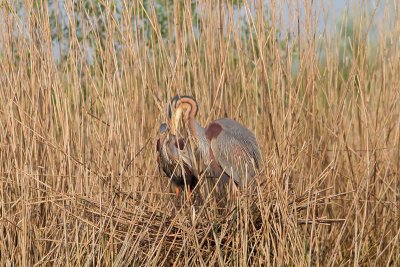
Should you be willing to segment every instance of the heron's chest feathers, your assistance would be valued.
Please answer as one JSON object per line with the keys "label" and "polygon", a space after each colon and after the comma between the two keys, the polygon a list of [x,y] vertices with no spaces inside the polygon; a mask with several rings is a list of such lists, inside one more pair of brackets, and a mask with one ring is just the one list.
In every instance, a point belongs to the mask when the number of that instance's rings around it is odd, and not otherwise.
{"label": "heron's chest feathers", "polygon": [[165,139],[161,147],[160,148],[161,159],[162,157],[164,162],[165,161],[169,163],[170,164],[171,164],[170,153],[168,152],[168,148],[166,140]]}
{"label": "heron's chest feathers", "polygon": [[209,154],[210,162],[209,162],[213,175],[218,176],[220,175],[223,170],[222,169],[220,165],[215,159],[215,157],[212,149],[210,144],[209,149]]}

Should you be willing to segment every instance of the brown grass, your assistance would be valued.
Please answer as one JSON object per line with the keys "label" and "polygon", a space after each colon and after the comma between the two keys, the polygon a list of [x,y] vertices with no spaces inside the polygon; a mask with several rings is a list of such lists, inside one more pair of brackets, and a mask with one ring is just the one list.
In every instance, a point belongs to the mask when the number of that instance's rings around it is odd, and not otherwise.
{"label": "brown grass", "polygon": [[[384,17],[369,16],[361,4],[351,8],[354,27],[342,27],[334,31],[317,32],[317,21],[330,13],[309,0],[300,3],[305,11],[304,19],[299,15],[297,2],[266,6],[263,1],[239,3],[242,11],[238,16],[230,2],[198,1],[195,13],[188,1],[167,4],[167,19],[163,23],[156,15],[156,7],[149,2],[121,0],[118,7],[107,2],[78,0],[75,6],[69,1],[63,1],[66,13],[41,1],[24,1],[22,13],[10,0],[1,4],[0,105],[0,266],[64,265],[69,266],[158,266],[167,265],[210,266],[281,265],[298,266],[310,265],[333,266],[346,265],[391,266],[400,265],[400,49],[400,14],[397,2],[388,3]],[[263,166],[253,194],[243,195],[236,200],[216,198],[202,181],[197,193],[199,200],[191,207],[175,199],[156,165],[155,141],[159,123],[165,120],[165,103],[177,93],[195,96],[200,104],[199,119],[202,124],[226,115],[239,121],[255,131],[262,148]],[[53,25],[48,18],[53,9],[66,18]],[[58,61],[51,50],[60,43],[67,45]],[[292,12],[289,19],[282,19],[282,11],[288,4]],[[100,10],[89,12],[84,2],[100,6]],[[376,40],[372,41],[367,34],[373,28],[378,29]],[[238,24],[246,26],[248,34],[244,34]],[[192,23],[202,25],[194,30]]]}

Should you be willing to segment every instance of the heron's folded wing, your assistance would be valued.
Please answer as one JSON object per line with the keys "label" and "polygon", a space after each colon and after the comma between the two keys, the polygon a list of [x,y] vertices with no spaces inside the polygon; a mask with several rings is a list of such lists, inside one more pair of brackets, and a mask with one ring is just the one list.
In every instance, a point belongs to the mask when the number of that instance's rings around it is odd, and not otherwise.
{"label": "heron's folded wing", "polygon": [[255,170],[258,169],[261,157],[259,148],[254,134],[239,123],[233,120],[224,118],[216,121],[215,122],[221,125],[223,129],[217,137],[211,140],[211,148],[215,159],[229,176],[231,176],[239,185],[243,184],[245,178],[251,179],[255,174]]}

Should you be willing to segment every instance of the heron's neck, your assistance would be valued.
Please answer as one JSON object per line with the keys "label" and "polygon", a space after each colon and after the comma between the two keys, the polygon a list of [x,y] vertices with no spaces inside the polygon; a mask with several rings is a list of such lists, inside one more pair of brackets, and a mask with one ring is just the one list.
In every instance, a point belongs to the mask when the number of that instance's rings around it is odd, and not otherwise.
{"label": "heron's neck", "polygon": [[[196,152],[198,152],[197,156],[201,156],[200,157],[204,163],[207,165],[209,164],[210,155],[209,148],[210,146],[206,137],[205,132],[205,128],[204,128],[200,125],[196,119],[194,119],[192,123],[192,126],[189,126],[191,130],[190,130],[192,135],[194,139],[197,144],[197,148]],[[204,168],[204,165],[203,167],[202,164],[200,168]]]}
{"label": "heron's neck", "polygon": [[197,140],[203,136],[205,131],[203,127],[198,123],[197,119],[194,118],[194,116],[189,116],[188,122],[189,130],[192,136],[193,137]]}

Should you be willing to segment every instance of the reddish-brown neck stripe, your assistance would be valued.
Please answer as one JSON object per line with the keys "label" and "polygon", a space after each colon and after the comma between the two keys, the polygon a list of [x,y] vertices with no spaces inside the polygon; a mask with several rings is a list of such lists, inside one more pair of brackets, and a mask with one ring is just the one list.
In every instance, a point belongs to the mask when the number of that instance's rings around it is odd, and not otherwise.
{"label": "reddish-brown neck stripe", "polygon": [[212,170],[214,173],[214,175],[219,176],[223,171],[223,170],[220,165],[215,159],[213,151],[210,144],[209,150],[210,156],[210,166]]}
{"label": "reddish-brown neck stripe", "polygon": [[195,126],[195,118],[198,109],[197,104],[195,100],[191,98],[181,98],[180,100],[182,107],[189,106],[185,108],[185,115],[184,113],[185,118],[184,118],[188,123],[189,129],[191,133],[194,138],[198,138],[198,137]]}

